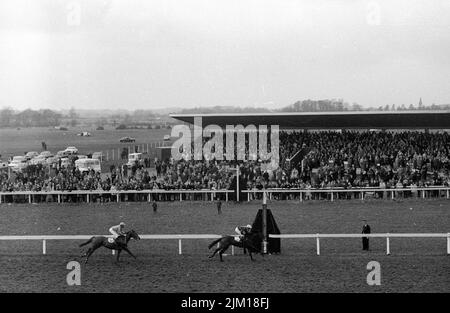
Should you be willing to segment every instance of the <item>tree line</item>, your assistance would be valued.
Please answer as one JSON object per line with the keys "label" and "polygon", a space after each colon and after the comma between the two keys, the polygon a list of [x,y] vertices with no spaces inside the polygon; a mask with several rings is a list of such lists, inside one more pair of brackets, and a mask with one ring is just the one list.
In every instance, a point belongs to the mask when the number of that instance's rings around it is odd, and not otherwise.
{"label": "tree line", "polygon": [[314,100],[309,99],[298,101],[290,105],[285,106],[279,109],[270,110],[265,108],[257,108],[241,107],[227,106],[205,107],[199,107],[182,110],[180,113],[188,114],[203,113],[201,114],[214,113],[254,113],[283,112],[330,112],[353,111],[386,111],[421,110],[450,110],[450,105],[438,105],[434,104],[426,106],[422,105],[422,101],[417,105],[410,104],[408,106],[404,104],[400,105],[395,105],[395,104],[376,107],[364,107],[357,103],[350,104],[341,99],[336,99]]}
{"label": "tree line", "polygon": [[36,110],[29,109],[19,112],[15,111],[10,108],[4,108],[0,110],[0,127],[41,127],[56,126],[60,124],[62,116],[62,114],[56,112],[48,109]]}

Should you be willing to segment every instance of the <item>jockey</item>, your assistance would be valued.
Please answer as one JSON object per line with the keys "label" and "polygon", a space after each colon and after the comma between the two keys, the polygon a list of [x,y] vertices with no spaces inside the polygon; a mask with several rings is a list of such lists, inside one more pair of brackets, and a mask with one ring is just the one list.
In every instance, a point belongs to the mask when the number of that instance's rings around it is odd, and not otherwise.
{"label": "jockey", "polygon": [[235,232],[239,235],[236,239],[236,241],[240,242],[241,240],[245,235],[247,233],[251,232],[251,225],[247,224],[249,225],[243,226],[238,226],[235,228]]}
{"label": "jockey", "polygon": [[123,230],[125,226],[125,223],[121,221],[119,225],[112,226],[109,230],[109,231],[113,236],[114,240],[116,240],[119,236],[124,235],[125,235],[125,232]]}

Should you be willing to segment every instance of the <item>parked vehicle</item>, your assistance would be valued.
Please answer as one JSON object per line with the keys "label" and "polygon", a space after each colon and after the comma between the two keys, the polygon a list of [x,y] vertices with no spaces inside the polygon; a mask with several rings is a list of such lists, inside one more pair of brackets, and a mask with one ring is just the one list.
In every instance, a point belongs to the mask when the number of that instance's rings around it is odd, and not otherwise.
{"label": "parked vehicle", "polygon": [[40,155],[34,158],[30,161],[30,164],[35,165],[36,165],[43,164],[41,165],[47,164],[46,159],[48,158],[44,157],[46,156]]}
{"label": "parked vehicle", "polygon": [[31,152],[27,152],[25,156],[26,159],[29,160],[30,160],[35,157],[39,155],[39,153],[35,151],[29,151]]}
{"label": "parked vehicle", "polygon": [[129,142],[135,142],[135,138],[129,137],[122,137],[119,141],[123,143],[126,142],[124,143]]}
{"label": "parked vehicle", "polygon": [[51,165],[59,162],[60,157],[56,156],[53,156],[46,159],[46,164]]}
{"label": "parked vehicle", "polygon": [[10,163],[8,165],[12,171],[16,172],[20,172],[21,171],[28,166],[28,163],[25,157],[26,156],[14,156]]}
{"label": "parked vehicle", "polygon": [[76,135],[79,135],[77,136],[90,137],[91,135],[91,133],[87,132],[82,132]]}
{"label": "parked vehicle", "polygon": [[62,151],[58,151],[56,154],[56,157],[63,158],[63,157],[67,157],[69,154],[67,151],[63,150]]}
{"label": "parked vehicle", "polygon": [[83,159],[79,159],[75,161],[75,167],[81,172],[83,172],[93,170],[96,172],[101,172],[101,165],[100,160],[96,159],[93,159],[85,158]]}
{"label": "parked vehicle", "polygon": [[69,167],[72,163],[72,162],[69,158],[65,157],[66,158],[61,158],[61,166],[62,168],[66,168]]}
{"label": "parked vehicle", "polygon": [[131,168],[134,164],[135,165],[137,161],[139,165],[143,160],[143,154],[141,153],[131,153],[128,155],[128,159],[127,166]]}
{"label": "parked vehicle", "polygon": [[64,151],[68,153],[70,155],[74,154],[78,154],[78,149],[76,147],[70,146],[68,147],[67,147]]}
{"label": "parked vehicle", "polygon": [[164,135],[163,140],[166,141],[170,141],[171,137],[171,136],[167,134],[168,135]]}
{"label": "parked vehicle", "polygon": [[83,155],[77,155],[77,159],[87,159],[88,157],[89,156]]}
{"label": "parked vehicle", "polygon": [[53,156],[53,154],[49,151],[45,151],[41,152],[38,156],[39,157],[47,158]]}

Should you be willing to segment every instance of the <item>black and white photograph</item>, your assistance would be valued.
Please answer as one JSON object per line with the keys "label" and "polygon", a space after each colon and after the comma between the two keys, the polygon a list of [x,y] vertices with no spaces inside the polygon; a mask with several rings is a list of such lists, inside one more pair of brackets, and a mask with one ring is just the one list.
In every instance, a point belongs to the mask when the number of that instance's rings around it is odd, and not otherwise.
{"label": "black and white photograph", "polygon": [[0,0],[0,293],[130,293],[166,295],[172,311],[270,312],[280,305],[277,294],[450,293],[450,0],[227,0]]}

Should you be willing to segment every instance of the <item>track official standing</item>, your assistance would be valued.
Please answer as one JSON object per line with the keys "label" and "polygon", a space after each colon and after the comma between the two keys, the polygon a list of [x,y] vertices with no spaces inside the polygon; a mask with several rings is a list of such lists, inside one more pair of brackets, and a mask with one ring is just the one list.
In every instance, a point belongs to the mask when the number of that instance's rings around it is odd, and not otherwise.
{"label": "track official standing", "polygon": [[[362,237],[362,242],[363,248],[361,249],[368,251],[369,251],[369,238],[367,237]],[[368,225],[366,220],[363,220],[364,224],[362,229],[362,233],[365,234],[369,234],[371,233],[371,229],[369,225]]]}
{"label": "track official standing", "polygon": [[218,213],[219,215],[222,214],[222,204],[221,200],[217,198],[216,204]]}

